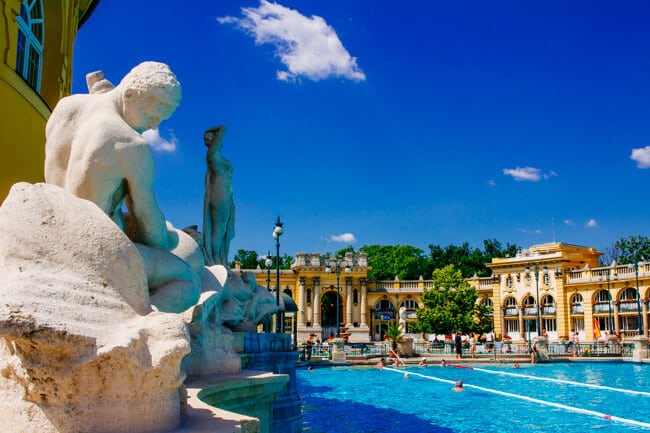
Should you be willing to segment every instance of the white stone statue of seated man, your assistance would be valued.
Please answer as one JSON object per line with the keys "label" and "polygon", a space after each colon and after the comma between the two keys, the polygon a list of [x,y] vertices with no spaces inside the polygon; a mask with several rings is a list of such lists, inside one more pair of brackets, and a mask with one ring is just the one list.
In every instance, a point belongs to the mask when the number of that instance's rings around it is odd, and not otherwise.
{"label": "white stone statue of seated man", "polygon": [[195,271],[202,263],[192,268],[183,260],[168,252],[176,247],[179,234],[172,228],[168,228],[155,196],[153,187],[154,175],[154,161],[151,148],[141,134],[145,130],[157,128],[161,121],[170,117],[181,101],[181,86],[173,72],[163,63],[145,62],[132,69],[116,87],[107,86],[100,92],[68,96],[59,101],[47,122],[46,139],[45,181],[57,185],[77,196],[92,201],[125,231],[125,222],[121,209],[124,202],[128,211],[129,226],[126,231],[130,238],[137,243],[146,265],[153,304],[165,311],[179,312],[191,306],[198,298],[200,283]]}

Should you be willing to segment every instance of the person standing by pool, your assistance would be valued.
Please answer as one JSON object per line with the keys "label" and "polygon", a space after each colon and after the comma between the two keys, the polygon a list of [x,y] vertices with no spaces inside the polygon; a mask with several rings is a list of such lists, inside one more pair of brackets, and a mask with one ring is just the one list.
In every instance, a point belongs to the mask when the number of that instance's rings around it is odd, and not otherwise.
{"label": "person standing by pool", "polygon": [[473,334],[470,334],[469,336],[469,340],[470,352],[471,358],[475,358],[476,343],[474,338]]}
{"label": "person standing by pool", "polygon": [[531,357],[531,363],[535,364],[537,361],[537,342],[535,341],[532,346],[530,355]]}
{"label": "person standing by pool", "polygon": [[456,360],[457,359],[462,359],[462,344],[461,333],[459,330],[456,334],[454,341],[455,353]]}

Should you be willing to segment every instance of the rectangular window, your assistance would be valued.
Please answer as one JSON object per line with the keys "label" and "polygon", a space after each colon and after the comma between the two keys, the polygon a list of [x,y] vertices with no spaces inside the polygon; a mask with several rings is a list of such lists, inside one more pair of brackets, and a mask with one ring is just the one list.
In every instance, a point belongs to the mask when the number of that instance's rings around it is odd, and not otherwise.
{"label": "rectangular window", "polygon": [[557,326],[556,319],[543,319],[543,323],[544,329],[548,332],[556,332],[557,330]]}
{"label": "rectangular window", "polygon": [[585,328],[584,323],[584,318],[572,318],[573,331],[576,332],[584,332]]}
{"label": "rectangular window", "polygon": [[511,335],[509,334],[514,334],[519,333],[519,324],[518,320],[505,320],[505,326],[506,334]]}

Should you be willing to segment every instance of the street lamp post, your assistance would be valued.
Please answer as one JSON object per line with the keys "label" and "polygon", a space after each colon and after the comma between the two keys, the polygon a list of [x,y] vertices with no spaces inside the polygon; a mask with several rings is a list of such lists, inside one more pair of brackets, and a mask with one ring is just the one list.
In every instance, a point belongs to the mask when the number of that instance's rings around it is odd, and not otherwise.
{"label": "street lamp post", "polygon": [[339,305],[340,279],[340,265],[345,262],[345,273],[350,273],[350,265],[343,259],[337,259],[327,261],[326,266],[325,272],[329,274],[332,272],[331,264],[333,263],[335,266],[336,280],[337,284],[336,301],[336,338],[340,338],[340,328]]}
{"label": "street lamp post", "polygon": [[270,291],[270,273],[271,267],[273,262],[272,257],[269,251],[267,256],[265,260],[265,265],[267,269],[267,290]]}
{"label": "street lamp post", "polygon": [[[283,223],[281,223],[279,215],[278,217],[273,231],[273,237],[276,241],[276,304],[279,308],[280,304],[280,269],[279,265],[280,257],[280,243],[279,241],[280,237],[283,233]],[[281,314],[279,310],[276,317],[276,333],[281,333]]]}
{"label": "street lamp post", "polygon": [[[262,264],[266,267],[267,273],[267,291],[271,292],[270,291],[270,272],[273,261],[272,260],[272,256],[269,249],[269,253],[265,256],[261,256],[259,260],[260,264]],[[270,332],[271,325],[270,321],[265,320],[263,323],[263,328],[264,332]]]}
{"label": "street lamp post", "polygon": [[[536,292],[537,328],[537,333],[539,337],[541,334],[541,319],[540,310],[539,287],[539,264],[535,263],[534,268],[536,284]],[[545,265],[543,268],[543,274],[546,275],[548,274],[548,269]],[[528,276],[530,273],[530,268],[526,266],[525,271]]]}
{"label": "street lamp post", "polygon": [[610,290],[611,270],[613,266],[613,264],[612,264],[608,267],[607,280],[608,303],[609,321],[609,331],[610,335],[613,335],[613,321],[612,316],[613,302]]}

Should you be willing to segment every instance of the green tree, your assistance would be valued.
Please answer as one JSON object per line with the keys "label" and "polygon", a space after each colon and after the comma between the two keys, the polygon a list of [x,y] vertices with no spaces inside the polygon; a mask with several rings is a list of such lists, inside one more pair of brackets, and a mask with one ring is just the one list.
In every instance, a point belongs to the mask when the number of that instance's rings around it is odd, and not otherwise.
{"label": "green tree", "polygon": [[499,257],[514,257],[519,248],[514,244],[507,243],[504,248],[500,242],[495,239],[483,240],[483,250],[477,248],[473,248],[466,242],[459,246],[451,244],[444,247],[437,245],[429,244],[429,258],[434,269],[440,269],[450,264],[455,266],[459,270],[465,278],[469,278],[476,274],[481,277],[490,276],[491,270],[485,266],[491,262],[492,258]]}
{"label": "green tree", "polygon": [[351,245],[349,245],[344,248],[337,251],[336,252],[334,255],[336,257],[344,257],[346,253],[351,252],[351,253],[355,253],[354,247]]}
{"label": "green tree", "polygon": [[631,235],[629,236],[619,238],[613,245],[605,250],[605,254],[600,259],[602,265],[607,266],[611,264],[614,260],[619,264],[625,264],[636,263],[642,260],[650,259],[650,238],[640,235]]}
{"label": "green tree", "polygon": [[456,331],[467,332],[487,332],[491,327],[491,320],[489,312],[485,306],[476,304],[477,296],[476,290],[466,281],[461,272],[452,265],[448,265],[441,269],[436,269],[433,273],[433,288],[429,290],[425,289],[422,296],[423,308],[416,311],[418,324],[417,329],[427,332],[448,335]]}
{"label": "green tree", "polygon": [[254,269],[258,267],[259,261],[259,255],[255,250],[250,250],[240,249],[234,256],[232,262],[228,265],[232,268],[236,267],[235,266],[235,262],[240,262],[241,269]]}
{"label": "green tree", "polygon": [[373,269],[369,274],[369,278],[376,281],[387,280],[393,280],[396,276],[401,280],[415,280],[424,275],[429,275],[426,271],[426,263],[427,259],[424,255],[424,251],[410,245],[398,245],[394,246],[384,245],[364,245],[358,251],[368,254],[368,263]]}

